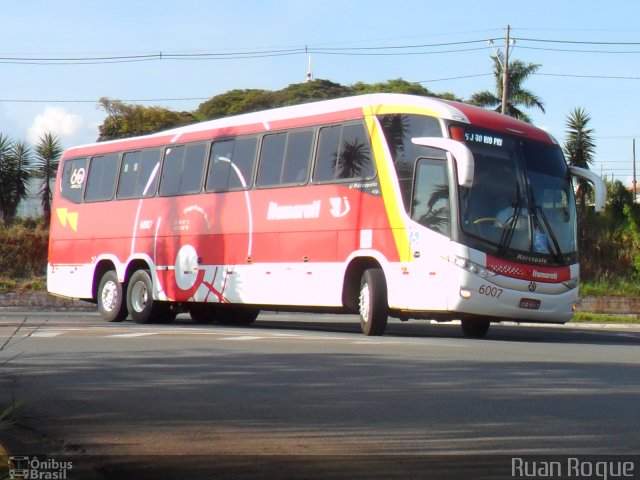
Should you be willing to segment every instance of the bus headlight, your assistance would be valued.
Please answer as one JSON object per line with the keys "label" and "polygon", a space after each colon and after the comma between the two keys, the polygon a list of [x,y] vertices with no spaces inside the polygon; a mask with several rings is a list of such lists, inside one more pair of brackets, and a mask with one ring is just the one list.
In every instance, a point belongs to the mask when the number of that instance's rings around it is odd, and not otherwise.
{"label": "bus headlight", "polygon": [[482,266],[462,257],[454,256],[453,259],[453,263],[458,267],[483,278],[494,276],[496,275],[496,273]]}

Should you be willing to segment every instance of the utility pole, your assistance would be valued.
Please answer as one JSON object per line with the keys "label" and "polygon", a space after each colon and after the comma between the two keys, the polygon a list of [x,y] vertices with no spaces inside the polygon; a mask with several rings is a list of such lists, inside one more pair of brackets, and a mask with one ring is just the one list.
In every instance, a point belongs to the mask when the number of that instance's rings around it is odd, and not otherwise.
{"label": "utility pole", "polygon": [[508,73],[509,59],[510,37],[510,25],[506,25],[505,51],[505,59],[503,67],[503,84],[502,101],[502,105],[501,114],[507,114],[508,90]]}

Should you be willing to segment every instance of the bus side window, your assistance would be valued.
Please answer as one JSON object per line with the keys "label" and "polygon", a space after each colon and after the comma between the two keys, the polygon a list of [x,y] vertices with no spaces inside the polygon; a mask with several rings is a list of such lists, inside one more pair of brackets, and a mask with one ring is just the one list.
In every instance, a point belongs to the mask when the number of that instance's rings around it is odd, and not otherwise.
{"label": "bus side window", "polygon": [[335,170],[340,142],[341,131],[341,127],[336,126],[321,128],[319,138],[319,145],[316,158],[316,163],[313,176],[315,182],[326,182],[335,179]]}
{"label": "bus side window", "polygon": [[274,186],[281,184],[281,177],[284,161],[284,157],[287,138],[287,133],[285,133],[267,135],[263,138],[257,177],[256,184],[259,186]]}
{"label": "bus side window", "polygon": [[370,143],[363,123],[343,126],[325,127],[320,130],[319,146],[314,173],[314,182],[327,182],[335,180],[360,179],[369,179],[376,175],[371,152]]}
{"label": "bus side window", "polygon": [[138,172],[135,190],[135,197],[137,198],[154,196],[155,194],[158,182],[160,176],[159,171],[159,167],[161,156],[161,149],[148,149],[142,151],[140,157],[140,167]]}
{"label": "bus side window", "polygon": [[228,179],[227,190],[243,190],[251,187],[252,183],[257,151],[257,137],[236,138],[233,152],[232,161],[236,168],[231,171]]}
{"label": "bus side window", "polygon": [[417,161],[415,177],[415,183],[410,215],[413,220],[428,228],[444,235],[450,236],[450,215],[449,184],[447,174],[447,165],[445,160],[422,158]]}
{"label": "bus side window", "polygon": [[190,145],[183,145],[172,147],[166,149],[160,184],[160,194],[164,196],[198,193],[201,189],[204,170],[206,148],[205,144],[194,144]]}
{"label": "bus side window", "polygon": [[356,124],[343,127],[341,147],[340,154],[336,170],[336,178],[356,178],[367,179],[372,178],[375,174],[369,139],[363,124]]}
{"label": "bus side window", "polygon": [[117,199],[125,199],[149,197],[154,195],[158,177],[157,169],[160,159],[160,149],[147,149],[145,150],[125,153],[121,164],[117,195]]}
{"label": "bus side window", "polygon": [[243,137],[241,138],[224,140],[214,142],[211,151],[205,191],[212,192],[220,192],[246,189],[251,187],[257,151],[257,137]]}
{"label": "bus side window", "polygon": [[85,190],[85,201],[89,202],[111,200],[113,197],[118,169],[119,154],[113,153],[105,155],[92,157],[90,163],[87,184]]}
{"label": "bus side window", "polygon": [[140,168],[140,151],[128,152],[123,155],[123,159],[121,164],[119,180],[117,191],[117,198],[124,199],[134,198],[135,194],[135,189],[138,172]]}
{"label": "bus side window", "polygon": [[309,130],[305,131],[297,131],[289,133],[282,175],[282,184],[293,184],[300,185],[306,183],[310,165],[313,140],[313,131]]}
{"label": "bus side window", "polygon": [[233,151],[234,140],[215,141],[212,147],[209,161],[209,165],[206,184],[206,191],[211,192],[218,192],[227,190],[228,179],[231,168],[231,159]]}
{"label": "bus side window", "polygon": [[81,203],[83,196],[83,188],[86,182],[86,178],[87,158],[80,158],[78,159],[66,160],[64,163],[61,181],[61,193],[64,198],[74,203]]}

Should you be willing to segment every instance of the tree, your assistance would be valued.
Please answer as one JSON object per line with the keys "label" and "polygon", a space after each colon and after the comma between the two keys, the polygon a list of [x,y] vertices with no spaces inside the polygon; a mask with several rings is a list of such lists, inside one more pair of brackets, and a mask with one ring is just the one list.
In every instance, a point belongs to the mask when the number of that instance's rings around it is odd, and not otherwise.
{"label": "tree", "polygon": [[15,218],[19,203],[26,197],[28,190],[28,182],[31,175],[30,165],[31,149],[27,142],[21,141],[15,142],[0,133],[0,214],[6,223],[11,224]]}
{"label": "tree", "polygon": [[[583,108],[577,107],[568,115],[565,125],[568,128],[564,146],[564,150],[569,164],[575,166],[588,169],[594,160],[595,148],[595,142],[593,137],[594,131],[587,126],[590,121],[590,116]],[[579,208],[581,212],[585,212],[586,204],[586,199],[591,190],[589,183],[580,179],[578,192],[579,200]]]}
{"label": "tree", "polygon": [[46,131],[39,139],[35,147],[35,153],[34,176],[41,179],[40,187],[38,192],[40,196],[43,211],[44,223],[46,225],[50,224],[52,195],[51,184],[55,177],[60,159],[63,149],[58,138],[52,134]]}
{"label": "tree", "polygon": [[273,93],[269,91],[260,89],[234,89],[223,94],[215,96],[208,100],[200,104],[195,113],[196,117],[202,120],[209,120],[237,114],[248,113],[270,108],[274,105]]}
{"label": "tree", "polygon": [[[518,59],[510,61],[508,68],[508,82],[507,87],[508,99],[507,103],[506,114],[510,116],[526,122],[531,123],[531,118],[518,107],[524,106],[528,108],[535,107],[539,109],[544,113],[545,111],[543,103],[539,97],[523,87],[525,80],[539,69],[540,65],[531,63],[526,64]],[[500,50],[496,55],[491,57],[494,63],[495,93],[490,91],[486,90],[473,94],[469,100],[472,104],[484,107],[495,107],[494,110],[498,112],[502,110],[503,76],[504,55]]]}
{"label": "tree", "polygon": [[177,112],[159,107],[146,107],[138,105],[133,105],[104,97],[99,100],[99,106],[107,113],[107,117],[99,129],[100,134],[97,141],[103,141],[124,138],[153,133],[167,129],[194,123],[197,118],[190,112]]}

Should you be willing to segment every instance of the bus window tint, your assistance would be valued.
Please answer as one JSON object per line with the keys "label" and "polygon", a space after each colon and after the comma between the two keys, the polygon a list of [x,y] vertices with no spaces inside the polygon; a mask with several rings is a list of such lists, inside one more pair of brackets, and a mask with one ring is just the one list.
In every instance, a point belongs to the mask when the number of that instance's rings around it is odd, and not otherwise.
{"label": "bus window tint", "polygon": [[206,191],[211,192],[226,191],[228,182],[229,173],[231,169],[231,158],[233,151],[234,140],[215,141],[211,150],[206,186]]}
{"label": "bus window tint", "polygon": [[89,171],[85,193],[85,201],[89,202],[110,200],[113,196],[118,168],[118,154],[109,154],[107,155],[92,157],[90,164]]}
{"label": "bus window tint", "polygon": [[317,182],[326,182],[335,180],[358,179],[366,179],[371,178],[376,174],[371,153],[370,143],[363,124],[355,124],[341,127],[330,127],[321,129],[320,134],[318,153],[313,179]]}
{"label": "bus window tint", "polygon": [[233,152],[232,161],[235,168],[229,173],[227,190],[237,190],[249,188],[252,183],[254,168],[256,160],[257,146],[257,137],[248,137],[236,139]]}
{"label": "bus window tint", "polygon": [[78,159],[68,160],[64,162],[61,183],[61,192],[63,197],[75,203],[82,203],[83,189],[86,179],[87,158],[80,158]]}
{"label": "bus window tint", "polygon": [[252,137],[241,138],[214,142],[211,152],[207,177],[206,188],[207,192],[219,192],[245,189],[251,187],[257,150],[257,137]]}
{"label": "bus window tint", "polygon": [[397,114],[381,115],[379,118],[389,150],[393,159],[393,164],[397,176],[404,205],[407,212],[411,211],[411,196],[415,165],[418,158],[424,156],[446,159],[444,151],[413,144],[411,139],[418,137],[442,137],[442,131],[439,121],[433,117],[421,115]]}
{"label": "bus window tint", "polygon": [[323,128],[320,130],[318,151],[314,173],[314,181],[319,182],[325,182],[333,180],[335,176],[336,158],[337,160],[341,131],[341,127],[337,126]]}
{"label": "bus window tint", "polygon": [[411,212],[411,218],[424,226],[444,235],[450,236],[450,217],[449,184],[447,174],[446,160],[426,159],[418,159],[416,169],[415,184]]}
{"label": "bus window tint", "polygon": [[158,177],[157,173],[157,169],[160,159],[160,150],[156,149],[131,152],[124,153],[121,166],[117,194],[117,198],[122,199],[150,197],[154,195]]}
{"label": "bus window tint", "polygon": [[285,148],[287,139],[287,133],[279,133],[281,134],[268,135],[263,138],[260,160],[258,171],[257,182],[257,186],[273,186],[281,183],[281,177],[284,161]]}
{"label": "bus window tint", "polygon": [[171,147],[166,149],[160,186],[160,194],[164,196],[183,194],[198,193],[201,189],[202,181],[204,173],[205,155],[206,148],[205,144],[194,144]]}
{"label": "bus window tint", "polygon": [[306,183],[311,159],[311,153],[313,138],[313,131],[309,131],[289,132],[283,171],[282,172],[282,184],[296,184],[298,185]]}

